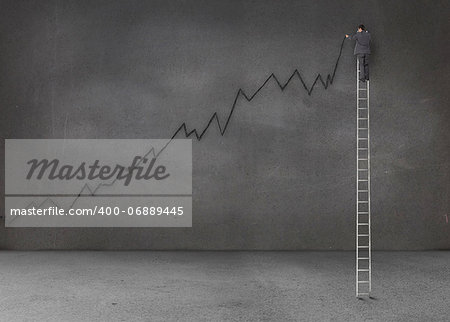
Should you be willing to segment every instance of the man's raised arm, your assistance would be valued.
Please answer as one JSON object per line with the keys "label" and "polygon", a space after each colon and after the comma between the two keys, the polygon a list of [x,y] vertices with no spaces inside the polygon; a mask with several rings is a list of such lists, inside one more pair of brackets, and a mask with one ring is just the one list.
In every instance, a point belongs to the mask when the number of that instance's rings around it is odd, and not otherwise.
{"label": "man's raised arm", "polygon": [[345,36],[351,40],[355,40],[357,37],[356,38],[357,34],[358,33],[355,33],[350,35],[346,34]]}

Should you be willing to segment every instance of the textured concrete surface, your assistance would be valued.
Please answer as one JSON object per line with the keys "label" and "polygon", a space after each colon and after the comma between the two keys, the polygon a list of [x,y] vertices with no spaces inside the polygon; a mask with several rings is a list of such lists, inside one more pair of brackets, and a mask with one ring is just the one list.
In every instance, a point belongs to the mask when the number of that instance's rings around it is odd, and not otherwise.
{"label": "textured concrete surface", "polygon": [[[371,80],[371,101],[373,246],[378,249],[450,249],[450,226],[445,215],[450,215],[450,132],[448,40],[450,2],[446,0],[422,0],[374,1],[352,0],[170,1],[2,0],[0,4],[1,53],[0,58],[0,138],[169,138],[184,121],[190,129],[202,130],[215,111],[224,122],[239,88],[251,95],[272,72],[284,83],[296,68],[310,87],[318,73],[325,76],[332,71],[344,34],[353,32],[362,21],[372,33]],[[0,248],[13,249],[316,249],[350,249],[354,248],[355,168],[355,63],[352,41],[345,44],[333,84],[326,91],[318,85],[309,97],[297,78],[282,92],[272,79],[251,103],[240,98],[224,137],[213,125],[200,142],[193,142],[193,229],[0,229]],[[0,162],[3,162],[3,140],[0,146]],[[4,178],[1,165],[0,182]]]}
{"label": "textured concrete surface", "polygon": [[37,252],[1,251],[0,256],[0,321],[231,321],[444,321],[449,320],[450,276],[450,252],[375,252],[373,256],[373,299],[357,300],[354,295],[354,252],[95,252],[65,251]]}

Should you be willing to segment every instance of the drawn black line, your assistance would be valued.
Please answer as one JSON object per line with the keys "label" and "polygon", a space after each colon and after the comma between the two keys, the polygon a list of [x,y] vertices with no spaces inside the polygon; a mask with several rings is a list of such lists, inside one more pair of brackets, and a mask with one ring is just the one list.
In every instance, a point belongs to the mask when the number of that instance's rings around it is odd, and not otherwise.
{"label": "drawn black line", "polygon": [[[195,128],[189,131],[185,121],[177,129],[168,141],[157,153],[153,146],[148,152],[144,154],[142,158],[136,165],[137,167],[141,162],[142,160],[152,154],[154,158],[158,158],[159,156],[176,137],[181,131],[187,139],[193,135],[199,142],[204,136],[213,122],[215,120],[221,135],[224,136],[230,123],[231,118],[236,107],[239,97],[243,97],[250,103],[272,78],[283,92],[295,77],[299,79],[303,87],[309,96],[311,95],[317,84],[322,84],[325,90],[333,83],[340,60],[345,40],[345,36],[341,43],[339,51],[332,73],[328,74],[325,81],[319,72],[309,89],[299,72],[296,68],[284,84],[281,83],[274,73],[271,73],[253,94],[249,95],[241,88],[237,91],[229,113],[223,126],[222,125],[217,112],[215,111],[202,131],[199,131]],[[83,195],[86,189],[89,195],[94,196],[97,191],[102,187],[112,186],[118,179],[114,179],[111,183],[100,183],[93,190],[86,182],[69,207],[70,210],[79,198]],[[31,202],[26,208],[33,206],[38,207],[38,208],[48,201],[61,208],[62,208],[49,197],[40,203]],[[131,167],[128,167],[129,171],[132,171]]]}

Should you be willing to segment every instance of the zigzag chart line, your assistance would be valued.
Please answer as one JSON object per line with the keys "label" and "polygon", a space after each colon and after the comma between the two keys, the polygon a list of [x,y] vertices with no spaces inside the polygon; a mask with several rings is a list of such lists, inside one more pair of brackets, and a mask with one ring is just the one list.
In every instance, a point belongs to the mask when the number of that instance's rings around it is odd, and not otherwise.
{"label": "zigzag chart line", "polygon": [[310,96],[316,85],[320,82],[326,90],[333,82],[342,52],[345,39],[345,36],[341,44],[339,54],[334,67],[332,74],[328,74],[325,82],[319,72],[310,88],[308,87],[296,68],[284,85],[280,82],[276,76],[272,73],[252,95],[248,95],[240,88],[236,95],[229,114],[223,127],[222,127],[217,111],[213,114],[206,126],[200,133],[195,129],[188,131],[186,123],[183,123],[175,132],[171,139],[174,139],[179,132],[183,130],[186,137],[190,137],[193,133],[199,142],[200,141],[209,128],[212,122],[215,120],[222,136],[225,134],[231,118],[237,104],[238,98],[241,96],[245,98],[249,103],[260,92],[271,79],[275,80],[282,92],[297,75],[307,93]]}
{"label": "zigzag chart line", "polygon": [[[335,63],[332,73],[327,75],[325,81],[320,73],[319,73],[309,88],[296,68],[284,84],[281,83],[274,73],[269,75],[253,94],[249,95],[241,88],[238,89],[229,113],[223,126],[217,112],[213,113],[206,126],[200,132],[196,129],[189,130],[185,121],[180,125],[165,145],[157,153],[153,147],[142,157],[145,158],[152,154],[154,158],[157,158],[178,134],[182,132],[186,138],[193,136],[199,141],[204,137],[213,122],[215,121],[222,137],[224,136],[230,123],[231,118],[236,107],[239,98],[243,97],[250,103],[267,84],[270,80],[274,80],[281,90],[284,91],[295,77],[299,79],[303,87],[310,96],[317,84],[321,84],[326,89],[333,83],[338,65],[341,57],[345,39],[344,37],[341,44],[338,56]],[[109,183],[100,183],[93,189],[87,184],[84,185],[69,207],[70,210],[81,196],[94,196],[101,187],[107,187],[112,185],[119,179],[116,179]],[[37,205],[33,200],[27,207],[28,208],[32,206],[39,208],[46,202],[50,202],[60,208],[64,208],[59,205],[49,197]],[[142,159],[135,165],[137,166],[141,163]],[[87,190],[89,194],[84,194],[85,190]]]}

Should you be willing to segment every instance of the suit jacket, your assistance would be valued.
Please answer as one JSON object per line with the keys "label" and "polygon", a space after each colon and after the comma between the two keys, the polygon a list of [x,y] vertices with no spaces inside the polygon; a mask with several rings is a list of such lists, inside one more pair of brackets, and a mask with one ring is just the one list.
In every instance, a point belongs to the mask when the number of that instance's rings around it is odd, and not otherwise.
{"label": "suit jacket", "polygon": [[370,48],[370,41],[371,37],[369,32],[364,30],[361,32],[357,32],[349,36],[349,39],[354,40],[356,40],[356,42],[354,50],[354,55],[363,54],[369,54],[371,53]]}

